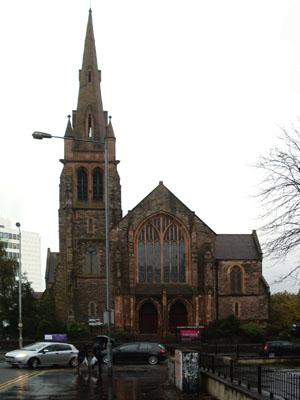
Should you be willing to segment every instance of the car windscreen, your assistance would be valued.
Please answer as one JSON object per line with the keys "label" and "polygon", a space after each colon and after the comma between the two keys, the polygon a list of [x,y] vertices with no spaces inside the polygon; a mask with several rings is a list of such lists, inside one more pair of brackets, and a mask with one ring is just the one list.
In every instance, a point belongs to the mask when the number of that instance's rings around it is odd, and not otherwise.
{"label": "car windscreen", "polygon": [[39,342],[38,343],[34,343],[34,344],[23,347],[23,350],[33,351],[37,351],[43,348],[44,346],[45,348],[45,343]]}

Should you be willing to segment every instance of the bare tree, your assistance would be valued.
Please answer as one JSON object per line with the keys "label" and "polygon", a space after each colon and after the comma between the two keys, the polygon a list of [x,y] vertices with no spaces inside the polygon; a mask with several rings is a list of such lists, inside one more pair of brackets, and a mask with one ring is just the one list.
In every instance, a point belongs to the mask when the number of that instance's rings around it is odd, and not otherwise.
{"label": "bare tree", "polygon": [[[257,165],[265,174],[262,184],[262,188],[258,196],[260,198],[262,207],[264,211],[262,216],[264,223],[261,229],[264,237],[263,249],[265,254],[275,257],[283,257],[297,248],[300,244],[300,133],[297,129],[293,128],[289,131],[283,129],[281,138],[282,142],[282,148],[276,147],[270,150],[268,155],[260,159]],[[282,278],[297,275],[300,266],[294,266],[291,271]]]}

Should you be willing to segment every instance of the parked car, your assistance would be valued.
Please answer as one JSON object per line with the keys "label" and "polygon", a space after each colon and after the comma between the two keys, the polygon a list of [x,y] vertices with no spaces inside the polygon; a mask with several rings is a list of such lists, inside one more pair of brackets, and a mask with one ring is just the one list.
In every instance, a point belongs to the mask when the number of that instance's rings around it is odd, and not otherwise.
{"label": "parked car", "polygon": [[[123,344],[112,349],[113,363],[147,363],[151,365],[155,365],[167,359],[167,351],[163,345],[159,343],[147,342],[132,342]],[[105,350],[103,357],[103,363],[107,364],[107,353]]]}
{"label": "parked car", "polygon": [[269,341],[264,344],[262,350],[260,354],[263,356],[269,357],[282,356],[300,356],[300,344],[295,343],[288,341]]}
{"label": "parked car", "polygon": [[293,324],[291,328],[291,333],[294,337],[295,336],[299,337],[300,335],[300,322],[298,321],[297,321],[294,323]]}
{"label": "parked car", "polygon": [[[106,349],[107,347],[108,339],[109,337],[106,335],[99,335],[97,336],[96,337],[96,343],[100,344],[100,345],[102,349]],[[113,348],[115,345],[115,341],[114,339],[110,337],[110,339]]]}
{"label": "parked car", "polygon": [[31,368],[35,368],[39,366],[66,365],[74,368],[77,364],[77,358],[78,350],[74,345],[66,343],[54,342],[38,342],[31,345],[9,352],[5,354],[5,361],[13,367],[22,366],[27,366]]}

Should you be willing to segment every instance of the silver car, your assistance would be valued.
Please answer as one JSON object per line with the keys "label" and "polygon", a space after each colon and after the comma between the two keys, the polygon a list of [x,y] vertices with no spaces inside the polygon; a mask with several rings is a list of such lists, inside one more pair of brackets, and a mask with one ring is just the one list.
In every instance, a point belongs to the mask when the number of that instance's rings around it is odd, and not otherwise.
{"label": "silver car", "polygon": [[31,368],[37,368],[38,366],[67,365],[74,368],[77,364],[77,357],[78,351],[76,347],[71,344],[56,342],[38,342],[31,345],[23,347],[24,348],[5,353],[5,359],[12,367],[23,366],[27,366]]}

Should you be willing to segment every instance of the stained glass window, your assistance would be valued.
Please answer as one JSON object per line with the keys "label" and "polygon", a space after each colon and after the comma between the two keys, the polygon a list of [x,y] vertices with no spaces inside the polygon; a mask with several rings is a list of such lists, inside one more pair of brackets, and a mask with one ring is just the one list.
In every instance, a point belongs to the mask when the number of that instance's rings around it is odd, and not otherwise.
{"label": "stained glass window", "polygon": [[84,168],[79,168],[77,175],[77,194],[78,200],[85,201],[87,200],[88,194],[88,187],[87,174]]}
{"label": "stained glass window", "polygon": [[186,235],[182,226],[170,216],[162,214],[154,217],[146,222],[140,230],[138,237],[137,249],[138,253],[138,277],[140,283],[169,283],[186,282],[186,256],[187,246]]}

